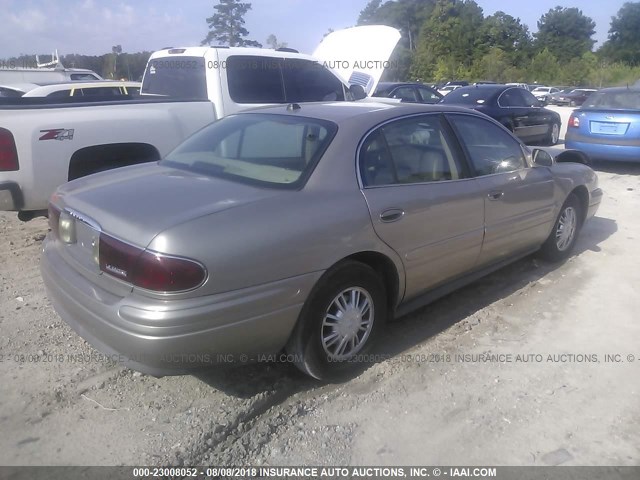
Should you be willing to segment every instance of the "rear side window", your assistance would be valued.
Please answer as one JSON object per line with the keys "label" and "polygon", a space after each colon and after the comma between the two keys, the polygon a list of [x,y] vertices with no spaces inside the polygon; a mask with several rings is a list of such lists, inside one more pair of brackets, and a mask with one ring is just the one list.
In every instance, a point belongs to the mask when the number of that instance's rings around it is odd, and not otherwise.
{"label": "rear side window", "polygon": [[294,59],[286,58],[282,64],[285,95],[286,102],[340,101],[344,100],[344,90],[342,82],[334,75],[322,65],[316,62],[302,59]]}
{"label": "rear side window", "polygon": [[360,151],[360,171],[364,186],[378,186],[396,184],[406,184],[456,180],[464,177],[464,170],[451,140],[442,123],[441,115],[425,115],[398,120],[383,126],[367,138]]}
{"label": "rear side window", "polygon": [[283,59],[254,56],[229,56],[226,62],[227,76],[230,95],[232,100],[237,103],[284,103],[285,100],[281,70]]}
{"label": "rear side window", "polygon": [[525,168],[526,165],[522,148],[519,142],[498,126],[487,120],[469,115],[452,115],[448,116],[458,133],[458,137],[467,150],[476,174],[480,176],[513,171]]}
{"label": "rear side window", "polygon": [[232,100],[237,103],[261,104],[266,103],[283,103],[344,100],[344,88],[339,79],[319,63],[302,59],[278,58],[255,56],[230,56],[226,62],[226,68],[230,95]]}
{"label": "rear side window", "polygon": [[71,96],[71,90],[69,89],[67,90],[61,90],[53,92],[47,95],[47,97],[56,98],[68,97]]}
{"label": "rear side window", "polygon": [[206,100],[207,94],[205,60],[201,57],[176,56],[157,58],[149,61],[143,79],[142,92],[146,94],[165,96],[172,98],[193,99]]}
{"label": "rear side window", "polygon": [[95,80],[99,80],[99,77],[93,74],[89,73],[74,73],[70,75],[70,79],[73,81],[80,81]]}
{"label": "rear side window", "polygon": [[81,92],[75,91],[75,95],[92,96],[110,96],[123,95],[119,87],[90,87],[88,88],[84,88],[79,91]]}

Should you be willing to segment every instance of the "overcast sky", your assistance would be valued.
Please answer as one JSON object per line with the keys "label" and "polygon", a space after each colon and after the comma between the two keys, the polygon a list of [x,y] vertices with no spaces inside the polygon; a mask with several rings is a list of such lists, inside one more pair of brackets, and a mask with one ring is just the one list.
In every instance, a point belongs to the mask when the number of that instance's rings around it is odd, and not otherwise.
{"label": "overcast sky", "polygon": [[[90,55],[98,55],[110,52],[113,45],[121,44],[124,52],[151,51],[170,46],[198,46],[207,33],[206,18],[213,13],[214,0],[190,0],[161,2],[156,0],[0,0],[0,58],[35,53],[48,53],[57,48],[60,55],[74,53]],[[268,36],[272,33],[289,46],[310,54],[329,28],[338,29],[355,25],[360,10],[367,4],[367,0],[254,0],[245,20],[251,38],[265,44]],[[530,1],[476,0],[487,16],[499,10],[518,18],[535,33],[539,17],[555,6],[577,7],[596,22],[596,47],[606,40],[611,16],[615,15],[625,0],[589,0],[575,1],[541,0]]]}

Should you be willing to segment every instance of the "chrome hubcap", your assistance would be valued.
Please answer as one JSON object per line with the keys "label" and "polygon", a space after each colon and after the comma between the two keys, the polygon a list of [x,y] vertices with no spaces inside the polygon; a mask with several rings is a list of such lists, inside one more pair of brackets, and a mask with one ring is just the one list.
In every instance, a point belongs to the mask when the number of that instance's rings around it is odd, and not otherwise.
{"label": "chrome hubcap", "polygon": [[553,124],[552,129],[552,141],[554,144],[558,142],[559,136],[559,128],[557,124]]}
{"label": "chrome hubcap", "polygon": [[343,291],[334,298],[326,312],[322,325],[321,335],[323,348],[326,354],[333,360],[346,360],[355,354],[363,347],[373,328],[374,314],[373,300],[367,291],[358,287],[351,287]]}
{"label": "chrome hubcap", "polygon": [[576,210],[572,207],[567,207],[562,213],[559,220],[555,235],[556,237],[556,245],[559,251],[564,251],[570,246],[575,234],[577,226],[577,215]]}

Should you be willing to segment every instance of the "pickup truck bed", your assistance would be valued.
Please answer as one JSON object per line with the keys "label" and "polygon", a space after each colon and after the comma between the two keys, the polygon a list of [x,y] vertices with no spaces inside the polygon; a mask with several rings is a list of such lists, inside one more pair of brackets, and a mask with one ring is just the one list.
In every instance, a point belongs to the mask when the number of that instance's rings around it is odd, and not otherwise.
{"label": "pickup truck bed", "polygon": [[[75,178],[111,168],[160,159],[191,134],[216,119],[214,104],[207,100],[193,100],[137,97],[123,100],[86,101],[86,97],[71,97],[67,99],[35,98],[4,99],[0,104],[0,210],[35,211],[46,209],[49,196],[57,186]],[[17,154],[16,165],[11,164],[11,149],[13,145]]]}

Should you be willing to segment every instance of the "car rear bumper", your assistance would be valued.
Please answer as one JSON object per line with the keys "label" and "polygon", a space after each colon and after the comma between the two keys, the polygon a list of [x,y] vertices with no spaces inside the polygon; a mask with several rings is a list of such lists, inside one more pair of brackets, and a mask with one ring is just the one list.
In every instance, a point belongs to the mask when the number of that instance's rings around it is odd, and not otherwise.
{"label": "car rear bumper", "polygon": [[0,182],[0,211],[13,211],[20,210],[24,204],[22,192],[19,185],[17,183],[9,181]]}
{"label": "car rear bumper", "polygon": [[565,140],[565,148],[580,150],[584,152],[593,160],[627,161],[632,162],[640,162],[640,145],[636,146],[628,145],[617,145],[598,143],[592,143],[572,140],[570,137]]}
{"label": "car rear bumper", "polygon": [[41,260],[41,272],[49,298],[60,317],[82,337],[104,354],[103,359],[114,361],[142,372],[157,376],[187,373],[194,368],[234,362],[241,363],[256,361],[259,355],[277,352],[284,347],[295,325],[304,302],[322,272],[317,272],[267,284],[209,296],[175,300],[157,300],[132,293],[124,297],[118,297],[92,283],[66,263],[58,252],[56,243],[46,239]]}

